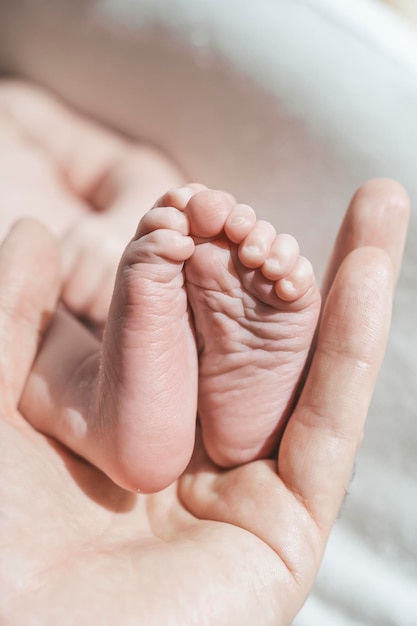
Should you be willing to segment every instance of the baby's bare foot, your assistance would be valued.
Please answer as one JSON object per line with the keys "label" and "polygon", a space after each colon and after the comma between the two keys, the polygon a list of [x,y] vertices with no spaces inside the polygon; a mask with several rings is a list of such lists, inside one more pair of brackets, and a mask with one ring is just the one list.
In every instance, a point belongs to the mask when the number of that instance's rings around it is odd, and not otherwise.
{"label": "baby's bare foot", "polygon": [[[285,423],[307,357],[319,314],[320,298],[311,263],[299,254],[298,244],[291,235],[278,234],[270,223],[257,220],[252,207],[235,203],[232,197],[222,192],[205,190],[195,194],[182,209],[190,222],[190,232],[196,244],[195,252],[185,263],[186,289],[193,312],[199,358],[199,386],[198,407],[206,447],[212,459],[223,467],[241,464],[270,454]],[[176,204],[171,192],[164,201]]]}
{"label": "baby's bare foot", "polygon": [[141,490],[155,491],[173,482],[185,469],[193,451],[197,410],[197,385],[198,367],[195,341],[184,282],[183,268],[185,260],[191,256],[195,247],[193,240],[189,235],[188,217],[175,208],[153,208],[142,218],[135,236],[124,252],[118,270],[114,295],[110,308],[103,342],[102,373],[97,396],[100,400],[101,410],[108,411],[117,418],[117,448],[120,454],[121,473],[138,476],[136,483]]}
{"label": "baby's bare foot", "polygon": [[117,423],[111,444],[116,472],[112,477],[120,484],[146,491],[155,491],[167,486],[182,474],[193,452],[197,403],[207,450],[213,460],[224,466],[239,464],[270,454],[283,425],[308,353],[319,310],[319,297],[311,266],[300,254],[295,239],[286,235],[278,235],[270,224],[258,220],[250,206],[236,204],[232,196],[195,185],[168,191],[142,219],[120,262],[105,332],[98,384],[88,423]]}
{"label": "baby's bare foot", "polygon": [[[198,399],[206,447],[213,460],[222,465],[240,464],[269,454],[274,447],[303,367],[318,315],[319,297],[311,267],[298,253],[298,247],[291,237],[277,235],[271,225],[257,220],[252,208],[236,204],[232,196],[193,185],[168,192],[142,219],[121,260],[100,354],[99,343],[62,310],[55,318],[36,364],[38,392],[44,395],[39,426],[49,410],[55,430],[63,433],[66,444],[106,470],[115,482],[128,489],[155,492],[167,486],[182,474],[193,452]],[[92,454],[87,442],[95,441]],[[197,346],[201,365],[198,372]]]}
{"label": "baby's bare foot", "polygon": [[[156,208],[143,217],[133,238],[126,247],[119,265],[102,344],[62,308],[55,315],[37,359],[30,385],[39,401],[34,418],[40,429],[62,440],[71,448],[106,471],[113,481],[125,488],[149,493],[161,490],[176,480],[186,468],[193,452],[197,412],[198,361],[193,327],[184,282],[184,261],[194,253],[195,245],[189,234],[189,221],[184,212],[172,207]],[[189,188],[172,194],[176,204],[186,203],[196,190]],[[53,427],[42,428],[49,419]]]}

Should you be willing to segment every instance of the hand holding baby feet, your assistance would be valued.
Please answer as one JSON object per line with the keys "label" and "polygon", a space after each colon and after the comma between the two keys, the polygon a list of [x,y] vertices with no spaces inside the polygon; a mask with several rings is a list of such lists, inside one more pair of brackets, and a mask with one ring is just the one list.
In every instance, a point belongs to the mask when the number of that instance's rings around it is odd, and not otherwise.
{"label": "hand holding baby feet", "polygon": [[235,204],[230,196],[221,192],[205,190],[193,195],[184,210],[190,222],[190,231],[196,242],[195,252],[185,263],[187,293],[192,308],[199,356],[199,379],[198,410],[202,425],[204,442],[211,459],[221,466],[233,466],[269,456],[275,448],[290,411],[310,348],[320,310],[320,297],[311,263],[299,254],[298,244],[292,236],[277,233],[270,223],[257,220],[253,209],[247,205]]}
{"label": "hand holding baby feet", "polygon": [[219,465],[234,465],[270,455],[283,428],[308,352],[318,315],[320,300],[310,264],[300,256],[295,239],[277,234],[270,224],[257,220],[252,208],[237,204],[230,194],[192,185],[167,192],[142,219],[132,240],[127,246],[120,262],[102,345],[63,313],[57,316],[31,374],[26,397],[38,396],[37,407],[30,412],[35,427],[58,439],[105,471],[116,483],[128,489],[152,492],[164,488],[184,472],[193,450],[197,412],[197,396],[205,446],[212,459]]}
{"label": "hand holding baby feet", "polygon": [[[58,443],[78,442],[72,449],[107,471],[115,469],[106,455],[118,437],[117,414],[95,415],[96,421],[86,427],[90,450],[85,444],[78,404],[82,386],[89,398],[95,391],[82,376],[100,348],[98,341],[74,321],[59,333],[57,319],[45,339],[45,347],[37,350],[58,295],[59,260],[57,245],[39,224],[21,224],[0,248],[1,310],[1,415],[2,471],[0,475],[2,545],[1,550],[1,613],[6,623],[62,623],[92,623],[135,623],[156,624],[220,623],[225,624],[288,624],[293,621],[312,587],[333,524],[346,491],[387,338],[392,300],[392,269],[398,277],[409,204],[402,191],[382,181],[357,196],[342,227],[329,273],[331,284],[306,382],[281,442],[278,458],[258,461],[226,471],[211,463],[198,436],[192,462],[176,484],[156,495],[132,494],[119,489],[94,467]],[[57,398],[69,408],[66,422],[47,405],[52,393],[59,394],[64,386],[77,395]],[[39,355],[20,406],[29,422],[59,440],[53,441],[28,425],[16,408],[36,351]],[[150,469],[159,476],[164,459],[159,450]],[[117,379],[120,364],[115,360],[107,376]],[[78,377],[79,385],[71,385],[66,373]],[[41,356],[47,345],[52,362]],[[62,372],[61,387],[52,386]],[[127,343],[134,351],[133,336]]]}

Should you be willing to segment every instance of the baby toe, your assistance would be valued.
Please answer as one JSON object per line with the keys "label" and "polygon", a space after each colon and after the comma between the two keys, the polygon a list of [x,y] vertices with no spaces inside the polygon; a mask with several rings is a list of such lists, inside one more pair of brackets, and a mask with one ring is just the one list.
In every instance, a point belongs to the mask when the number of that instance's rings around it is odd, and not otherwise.
{"label": "baby toe", "polygon": [[185,186],[177,188],[173,188],[169,190],[156,201],[153,208],[162,207],[166,207],[170,206],[182,211],[184,210],[187,204],[190,199],[195,193],[191,186]]}
{"label": "baby toe", "polygon": [[267,258],[266,258],[262,267],[262,272],[265,277],[270,280],[275,281],[288,275],[294,268],[299,258],[300,249],[297,241],[293,236],[286,234],[278,234],[272,244]]}
{"label": "baby toe", "polygon": [[281,299],[288,302],[292,302],[303,297],[315,283],[315,277],[313,268],[311,262],[303,256],[300,256],[291,272],[286,277],[279,280],[275,283],[275,294]]}
{"label": "baby toe", "polygon": [[191,236],[206,238],[214,237],[218,235],[223,231],[226,220],[234,204],[234,198],[226,192],[214,190],[204,190],[196,193],[189,201],[184,211],[189,220]]}
{"label": "baby toe", "polygon": [[254,227],[240,245],[238,253],[240,261],[248,268],[258,268],[262,266],[269,255],[272,244],[276,237],[276,232],[274,227],[268,222],[261,220],[256,222]]}
{"label": "baby toe", "polygon": [[172,261],[176,263],[185,261],[191,256],[194,250],[194,243],[191,237],[181,235],[178,231],[163,229],[159,229],[149,233],[138,239],[131,242],[128,245],[122,258],[122,264],[130,266],[140,264],[158,264]]}
{"label": "baby toe", "polygon": [[141,237],[149,233],[159,229],[168,229],[176,231],[184,235],[189,235],[189,225],[187,217],[179,210],[171,206],[166,207],[157,207],[147,212],[140,221],[136,233],[135,238]]}
{"label": "baby toe", "polygon": [[249,205],[243,204],[236,204],[232,209],[227,218],[224,227],[225,233],[229,240],[236,244],[240,244],[249,234],[253,229],[256,223],[256,215],[254,210]]}

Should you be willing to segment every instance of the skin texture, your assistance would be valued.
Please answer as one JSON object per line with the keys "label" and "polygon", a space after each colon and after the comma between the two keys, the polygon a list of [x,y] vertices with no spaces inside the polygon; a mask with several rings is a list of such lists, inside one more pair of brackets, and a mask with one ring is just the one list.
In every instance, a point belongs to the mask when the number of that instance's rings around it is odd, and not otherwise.
{"label": "skin texture", "polygon": [[[221,471],[208,457],[198,431],[192,461],[179,480],[162,492],[149,496],[125,491],[110,481],[102,472],[54,440],[36,431],[22,416],[18,406],[37,348],[53,312],[61,285],[59,255],[56,242],[40,224],[26,221],[17,225],[0,249],[0,450],[2,469],[0,476],[0,621],[18,626],[33,623],[59,625],[81,624],[128,625],[140,622],[149,625],[289,625],[304,602],[316,576],[328,536],[344,496],[383,354],[389,326],[393,285],[398,274],[408,217],[408,198],[396,183],[386,180],[369,182],[355,197],[346,216],[329,269],[319,332],[298,402],[291,415],[277,456]],[[87,182],[99,156],[85,142],[88,167],[80,167],[79,177]],[[51,158],[58,171],[74,172],[76,160],[63,161],[58,153]],[[29,394],[21,406],[30,421],[38,400]],[[92,436],[86,449],[90,459],[99,453],[103,441]],[[105,425],[110,437],[116,424]],[[72,137],[64,125],[61,137]],[[123,194],[123,180],[117,188]]]}
{"label": "skin texture", "polygon": [[[198,434],[193,461],[179,481],[161,493],[149,496],[132,494],[115,486],[100,471],[35,430],[23,420],[16,407],[41,334],[53,306],[58,289],[56,244],[39,224],[24,222],[16,227],[0,251],[1,301],[1,451],[3,468],[0,478],[2,510],[0,533],[1,616],[4,623],[25,624],[36,618],[41,624],[89,624],[95,619],[104,624],[132,624],[139,619],[145,624],[289,625],[305,600],[316,575],[329,534],[347,488],[388,333],[394,277],[398,274],[408,215],[408,200],[399,186],[389,181],[376,181],[364,188],[355,198],[347,214],[329,272],[334,277],[325,302],[317,342],[303,390],[285,432],[277,459],[258,461],[230,470],[219,470],[208,458]],[[373,217],[379,215],[377,232]]]}
{"label": "skin texture", "polygon": [[[210,230],[211,237],[197,238],[194,253],[185,263],[186,288],[193,316],[199,360],[198,397],[198,411],[201,422],[204,444],[212,460],[222,467],[231,467],[271,455],[283,430],[308,354],[320,310],[320,296],[311,263],[300,255],[297,242],[290,235],[278,234],[270,222],[257,219],[252,207],[228,201],[220,192],[201,191],[189,201],[184,210],[189,219],[191,230],[201,236],[198,216],[219,212],[219,228]],[[206,220],[200,219],[205,234],[207,230]],[[223,223],[224,212],[227,216]]]}
{"label": "skin texture", "polygon": [[[182,227],[174,224],[169,232],[161,208],[182,206],[175,188],[160,198],[159,206],[148,212],[123,258],[103,350],[86,332],[78,342],[76,324],[62,313],[55,322],[29,382],[38,399],[30,420],[38,429],[61,440],[95,464],[124,488],[149,492],[163,488],[177,478],[187,466],[193,449],[196,412],[197,353],[186,295],[191,300],[199,355],[199,409],[205,444],[212,459],[223,466],[231,466],[270,455],[283,428],[309,348],[318,315],[319,296],[310,265],[300,254],[297,242],[288,235],[277,235],[271,224],[258,220],[250,206],[236,204],[230,196],[195,184],[181,190],[188,195],[189,204],[182,207],[196,245],[189,241],[179,258],[169,241],[161,244],[161,238]],[[133,233],[140,215],[151,205],[150,194],[164,181],[173,183],[179,175],[173,166],[153,149],[132,143],[80,117],[42,91],[17,81],[6,81],[0,84],[0,206],[7,208],[0,225],[4,232],[17,215],[36,215],[61,237],[63,276],[62,301],[75,313],[102,327],[106,318],[122,247]],[[156,284],[157,273],[162,282],[157,293],[149,291],[150,275]],[[186,258],[187,294],[182,286],[181,264]],[[159,261],[154,264],[155,247],[151,234],[158,235]],[[254,402],[263,408],[254,421],[251,406]],[[117,424],[111,438],[106,436],[108,422]],[[133,328],[142,329],[135,336],[135,350],[131,350]],[[164,284],[169,266],[174,275]],[[100,436],[101,447],[89,445]],[[148,471],[157,462],[160,471]],[[239,434],[233,424],[239,419]]]}
{"label": "skin texture", "polygon": [[[232,220],[242,217],[242,207],[223,192],[204,189],[200,184],[169,191],[142,219],[121,260],[102,344],[62,312],[56,317],[38,355],[20,403],[24,412],[34,396],[38,399],[28,418],[36,429],[58,439],[102,469],[115,483],[130,490],[150,493],[167,487],[183,473],[193,453],[197,411],[197,398],[205,448],[217,465],[232,466],[270,456],[276,447],[306,361],[320,309],[320,297],[311,265],[300,255],[295,240],[290,254],[281,245],[282,238],[269,223],[256,220],[253,210],[245,235],[241,224],[237,233]],[[284,269],[274,269],[275,281],[265,277],[263,267],[271,259],[275,241],[275,258],[284,257]],[[262,249],[254,260],[254,239]],[[291,292],[280,284],[291,280]],[[107,424],[114,424],[110,437]],[[91,441],[102,442],[92,447]]]}

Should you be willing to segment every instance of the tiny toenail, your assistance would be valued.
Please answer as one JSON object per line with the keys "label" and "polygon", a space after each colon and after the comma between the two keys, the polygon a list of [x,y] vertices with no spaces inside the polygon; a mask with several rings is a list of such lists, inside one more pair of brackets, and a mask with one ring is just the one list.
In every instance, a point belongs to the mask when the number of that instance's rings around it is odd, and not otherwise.
{"label": "tiny toenail", "polygon": [[236,216],[232,218],[230,222],[232,226],[239,226],[243,225],[247,223],[247,218],[246,218],[242,216]]}
{"label": "tiny toenail", "polygon": [[244,247],[245,252],[250,256],[255,257],[260,255],[261,253],[262,255],[262,250],[259,246],[255,245],[250,245]]}
{"label": "tiny toenail", "polygon": [[285,289],[285,291],[290,292],[290,293],[295,291],[295,289],[294,285],[291,281],[287,279],[283,279],[281,284]]}
{"label": "tiny toenail", "polygon": [[270,259],[266,259],[264,264],[266,268],[273,271],[278,273],[281,269],[281,264],[277,259],[271,258]]}

